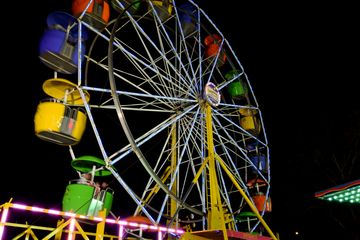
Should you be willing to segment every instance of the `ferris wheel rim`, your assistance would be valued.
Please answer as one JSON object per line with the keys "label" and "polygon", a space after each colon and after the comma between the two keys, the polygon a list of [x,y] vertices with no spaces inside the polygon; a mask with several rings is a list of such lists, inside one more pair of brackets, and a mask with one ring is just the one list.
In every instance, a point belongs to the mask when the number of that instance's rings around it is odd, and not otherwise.
{"label": "ferris wheel rim", "polygon": [[[166,189],[166,187],[161,181],[158,176],[153,170],[137,145],[138,143],[136,139],[132,135],[131,130],[126,121],[125,115],[123,111],[124,107],[120,103],[118,96],[121,92],[117,89],[115,81],[114,72],[111,66],[108,64],[109,77],[110,81],[112,97],[115,103],[115,109],[118,113],[118,117],[123,126],[122,126],[125,131],[127,136],[130,140],[128,139],[130,143],[130,146],[134,153],[140,156],[139,160],[146,160],[142,164],[147,171],[150,170],[150,172],[148,172],[167,193],[170,193],[169,196],[172,194]],[[113,43],[114,39],[109,41],[108,56],[108,62],[112,63],[112,56],[113,50],[110,49],[110,47],[113,47]],[[230,106],[220,102],[219,104],[215,104],[216,106],[223,107],[224,109]],[[198,103],[194,100],[189,101],[189,105],[194,105]],[[204,211],[196,211],[196,213],[200,215],[204,215]],[[267,142],[266,140],[260,144],[264,145],[262,146],[267,146]],[[246,183],[242,181],[242,185],[246,190]],[[158,96],[153,95],[152,98],[160,98],[158,94]],[[178,202],[182,203],[181,199],[176,198]],[[113,30],[116,28],[114,23]],[[111,37],[115,35],[111,34]],[[128,95],[132,95],[129,92]],[[224,86],[221,87],[224,88]],[[116,18],[119,19],[121,18]]]}

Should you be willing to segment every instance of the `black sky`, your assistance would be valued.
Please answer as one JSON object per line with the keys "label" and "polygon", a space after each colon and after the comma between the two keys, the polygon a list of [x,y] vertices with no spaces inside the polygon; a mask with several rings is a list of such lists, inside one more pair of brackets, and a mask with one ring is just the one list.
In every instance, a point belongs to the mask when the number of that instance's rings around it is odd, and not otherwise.
{"label": "black sky", "polygon": [[[239,6],[234,6],[234,1],[208,1],[202,0],[199,4],[224,34],[237,54],[247,73],[262,111],[270,147],[271,161],[273,205],[272,225],[283,239],[314,239],[318,236],[345,236],[341,239],[360,239],[354,228],[360,223],[359,206],[333,205],[316,201],[313,197],[314,192],[342,183],[360,178],[359,150],[360,127],[359,66],[359,15],[355,11],[355,6],[343,4],[288,4],[255,2],[251,3],[239,2]],[[46,1],[41,5],[30,2],[8,7],[15,10],[12,18],[3,21],[2,48],[2,142],[1,147],[3,154],[1,180],[3,186],[0,192],[0,203],[6,202],[12,197],[17,201],[39,204],[46,207],[60,206],[63,193],[71,171],[69,163],[60,159],[69,159],[69,154],[67,149],[39,140],[34,134],[33,119],[37,104],[44,96],[41,87],[44,80],[51,78],[53,73],[40,62],[38,56],[38,43],[44,29],[47,14],[56,10],[69,10],[70,1]],[[358,146],[355,163],[346,165],[346,173],[337,171],[333,157],[341,164],[346,164],[348,155]],[[301,232],[299,238],[294,235],[295,231]],[[344,214],[350,219],[345,221]]]}

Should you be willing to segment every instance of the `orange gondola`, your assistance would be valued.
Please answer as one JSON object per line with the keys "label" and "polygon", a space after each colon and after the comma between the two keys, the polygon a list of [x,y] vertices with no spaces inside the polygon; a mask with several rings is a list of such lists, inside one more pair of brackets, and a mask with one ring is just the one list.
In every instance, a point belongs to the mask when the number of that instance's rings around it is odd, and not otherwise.
{"label": "orange gondola", "polygon": [[256,207],[259,212],[265,211],[266,212],[271,212],[272,210],[272,204],[271,199],[270,197],[266,197],[266,195],[262,193],[255,194],[257,195],[252,196],[252,198]]}
{"label": "orange gondola", "polygon": [[[110,17],[110,8],[108,2],[104,0],[73,0],[72,3],[72,12],[75,17],[82,17],[82,20],[97,29],[102,30],[106,25],[109,21]],[[83,17],[82,15],[84,13]]]}
{"label": "orange gondola", "polygon": [[220,48],[222,42],[222,38],[217,34],[213,34],[206,36],[204,40],[205,50],[205,57],[211,59],[211,60],[219,54],[217,62],[217,66],[219,67],[223,66],[227,58],[225,52],[222,50]]}

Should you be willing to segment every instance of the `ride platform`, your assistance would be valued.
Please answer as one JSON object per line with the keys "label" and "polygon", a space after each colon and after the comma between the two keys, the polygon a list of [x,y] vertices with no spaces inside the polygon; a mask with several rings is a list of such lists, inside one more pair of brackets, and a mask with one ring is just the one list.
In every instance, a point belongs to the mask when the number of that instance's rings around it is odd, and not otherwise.
{"label": "ride platform", "polygon": [[[97,217],[81,215],[71,212],[67,212],[15,203],[11,200],[4,204],[0,205],[0,240],[11,239],[52,239],[59,240],[63,239],[72,240],[80,238],[83,239],[93,239],[97,240],[114,239],[122,240],[129,239],[162,239],[167,236],[171,239],[190,240],[221,240],[226,239],[222,230],[211,230],[187,232],[181,229],[163,227],[146,222],[138,221],[134,218],[120,219],[112,219],[104,217],[105,213]],[[270,237],[243,232],[239,232],[231,230],[226,230],[226,235],[228,240],[235,240],[239,239],[246,240],[270,240]],[[133,230],[138,228],[138,232]]]}
{"label": "ride platform", "polygon": [[[206,230],[208,231],[187,232],[186,232],[182,235],[180,239],[183,240],[224,240],[225,238],[224,234],[222,230]],[[235,240],[239,239],[246,240],[270,240],[273,238],[266,236],[258,235],[244,232],[240,232],[231,230],[227,230],[226,233],[228,239],[231,240]]]}
{"label": "ride platform", "polygon": [[69,240],[82,239],[106,240],[145,239],[161,239],[168,236],[179,238],[185,231],[181,229],[169,228],[162,226],[118,218],[105,218],[105,211],[97,216],[87,216],[74,213],[61,211],[54,209],[48,209],[35,206],[30,206],[17,203],[12,203],[11,200],[4,204],[0,205],[0,240],[15,239],[32,239],[36,240],[38,239],[47,240],[51,239],[58,240],[65,239]]}

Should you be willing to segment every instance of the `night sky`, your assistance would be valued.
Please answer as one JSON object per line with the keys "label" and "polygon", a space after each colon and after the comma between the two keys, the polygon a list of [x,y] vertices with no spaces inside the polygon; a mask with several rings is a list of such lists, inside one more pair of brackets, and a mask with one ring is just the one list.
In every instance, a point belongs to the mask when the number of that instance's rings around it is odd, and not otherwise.
{"label": "night sky", "polygon": [[[355,13],[355,7],[348,5],[326,5],[299,4],[241,3],[235,7],[233,1],[221,1],[222,4],[203,0],[199,4],[227,38],[247,73],[262,111],[270,148],[271,163],[273,211],[270,224],[275,232],[279,232],[281,239],[324,239],[331,236],[341,239],[360,239],[358,228],[360,224],[360,206],[325,203],[313,198],[315,192],[360,178],[360,137],[359,56],[359,15]],[[63,192],[69,180],[77,176],[70,166],[68,149],[37,139],[34,133],[33,119],[38,102],[45,96],[41,88],[43,81],[53,76],[53,72],[43,65],[38,58],[38,43],[44,29],[47,14],[56,10],[69,10],[70,1],[47,1],[40,7],[28,1],[18,9],[12,4],[13,17],[3,21],[2,48],[2,131],[2,163],[0,204],[9,201],[11,197],[17,202],[21,201],[46,207],[60,208]]]}

